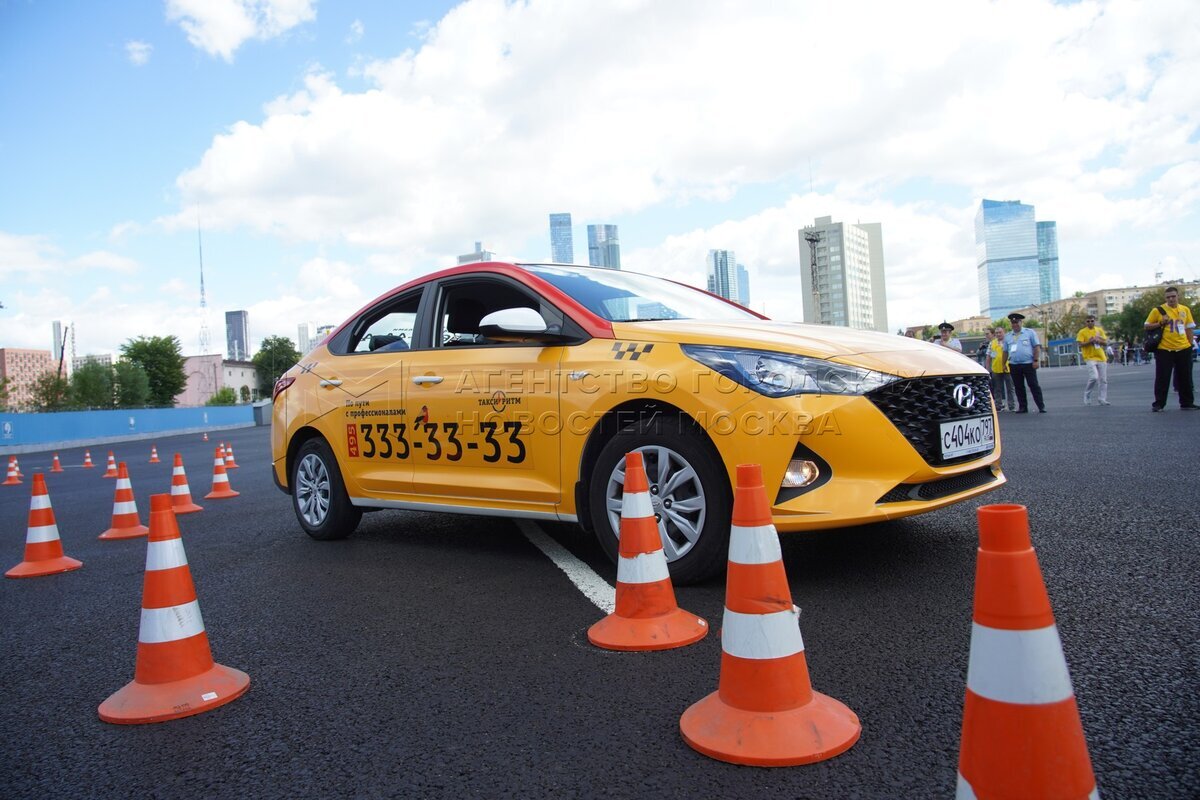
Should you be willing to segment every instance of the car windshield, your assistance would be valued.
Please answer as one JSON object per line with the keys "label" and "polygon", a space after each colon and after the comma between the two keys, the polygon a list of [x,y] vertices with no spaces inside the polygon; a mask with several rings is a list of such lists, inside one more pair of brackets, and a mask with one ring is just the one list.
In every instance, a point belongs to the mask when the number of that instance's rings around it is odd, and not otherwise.
{"label": "car windshield", "polygon": [[600,268],[577,268],[542,265],[520,265],[551,284],[603,319],[615,322],[626,322],[675,319],[722,320],[757,319],[751,312],[694,288],[647,275]]}

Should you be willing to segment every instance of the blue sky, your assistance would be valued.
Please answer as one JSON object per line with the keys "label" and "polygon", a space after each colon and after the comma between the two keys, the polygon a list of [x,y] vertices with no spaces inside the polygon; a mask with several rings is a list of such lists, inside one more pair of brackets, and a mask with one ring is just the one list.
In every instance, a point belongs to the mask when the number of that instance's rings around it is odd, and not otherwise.
{"label": "blue sky", "polygon": [[199,328],[196,219],[203,227],[209,329],[220,348],[225,310],[248,309],[253,343],[272,333],[295,337],[298,322],[335,323],[392,284],[449,264],[478,240],[504,257],[548,258],[548,213],[573,212],[577,260],[586,261],[585,224],[619,224],[625,267],[703,285],[707,249],[732,249],[751,272],[752,306],[784,320],[799,316],[799,228],[817,216],[883,224],[891,328],[966,316],[978,311],[972,222],[980,198],[1022,200],[1059,224],[1062,288],[1067,292],[1200,276],[1200,12],[1192,2],[960,2],[748,5],[696,2],[320,2],[316,0],[180,0],[110,4],[0,0],[0,325],[0,346],[49,348],[51,320],[74,322],[78,352],[112,352],[133,335],[174,333],[193,354]]}

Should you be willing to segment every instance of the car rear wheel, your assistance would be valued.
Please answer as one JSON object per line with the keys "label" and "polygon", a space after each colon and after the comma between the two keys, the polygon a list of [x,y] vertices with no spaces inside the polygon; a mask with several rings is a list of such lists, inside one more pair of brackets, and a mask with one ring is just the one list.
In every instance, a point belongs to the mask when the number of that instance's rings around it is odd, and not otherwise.
{"label": "car rear wheel", "polygon": [[651,498],[672,579],[677,584],[698,583],[719,574],[726,563],[731,509],[731,495],[727,474],[716,450],[691,423],[676,417],[656,417],[622,428],[606,443],[599,456],[592,474],[589,491],[589,509],[592,526],[604,551],[615,562],[618,557],[619,531],[626,453],[636,451],[642,453],[651,492]]}
{"label": "car rear wheel", "polygon": [[302,528],[312,537],[319,540],[332,540],[345,538],[356,529],[361,517],[361,510],[350,503],[336,460],[324,439],[314,438],[304,443],[296,455],[292,475],[292,496],[294,510]]}

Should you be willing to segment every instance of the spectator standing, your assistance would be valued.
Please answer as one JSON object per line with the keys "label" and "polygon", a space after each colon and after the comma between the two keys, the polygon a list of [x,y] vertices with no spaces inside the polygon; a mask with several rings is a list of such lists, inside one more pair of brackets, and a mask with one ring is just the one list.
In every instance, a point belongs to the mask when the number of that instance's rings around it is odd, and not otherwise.
{"label": "spectator standing", "polygon": [[1047,413],[1037,375],[1041,352],[1040,341],[1034,331],[1023,327],[1024,315],[1014,312],[1008,315],[1013,330],[1005,337],[1003,353],[1005,364],[1012,374],[1018,406],[1016,413],[1028,413],[1028,402],[1026,392],[1026,383],[1040,414]]}
{"label": "spectator standing", "polygon": [[1094,392],[1099,405],[1108,406],[1107,396],[1108,382],[1107,378],[1109,345],[1106,332],[1096,324],[1096,316],[1088,314],[1084,327],[1079,330],[1076,337],[1088,374],[1083,397],[1085,406],[1091,406]]}
{"label": "spectator standing", "polygon": [[949,323],[944,321],[938,326],[939,332],[939,338],[934,341],[935,344],[954,350],[962,354],[962,346],[960,340],[950,334],[956,329]]}
{"label": "spectator standing", "polygon": [[988,349],[985,365],[989,372],[991,390],[997,411],[1015,410],[1015,396],[1011,388],[1011,377],[1003,362],[1003,342],[1004,330],[1000,328],[987,330],[988,340],[986,344]]}
{"label": "spectator standing", "polygon": [[1162,328],[1162,340],[1155,352],[1155,375],[1153,411],[1158,412],[1165,408],[1172,375],[1182,409],[1197,409],[1194,399],[1192,372],[1192,351],[1195,332],[1195,322],[1189,308],[1179,303],[1177,287],[1169,286],[1165,291],[1166,304],[1152,309],[1143,327],[1148,331]]}

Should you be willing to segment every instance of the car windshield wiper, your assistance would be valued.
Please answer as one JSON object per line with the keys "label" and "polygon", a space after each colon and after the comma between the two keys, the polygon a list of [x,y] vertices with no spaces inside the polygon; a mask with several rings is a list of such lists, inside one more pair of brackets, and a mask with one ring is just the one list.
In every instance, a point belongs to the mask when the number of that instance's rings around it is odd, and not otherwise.
{"label": "car windshield wiper", "polygon": [[639,322],[662,321],[667,321],[671,320],[682,319],[681,317],[659,317],[657,318],[637,318],[622,320],[618,320],[618,322],[625,322],[630,323]]}

